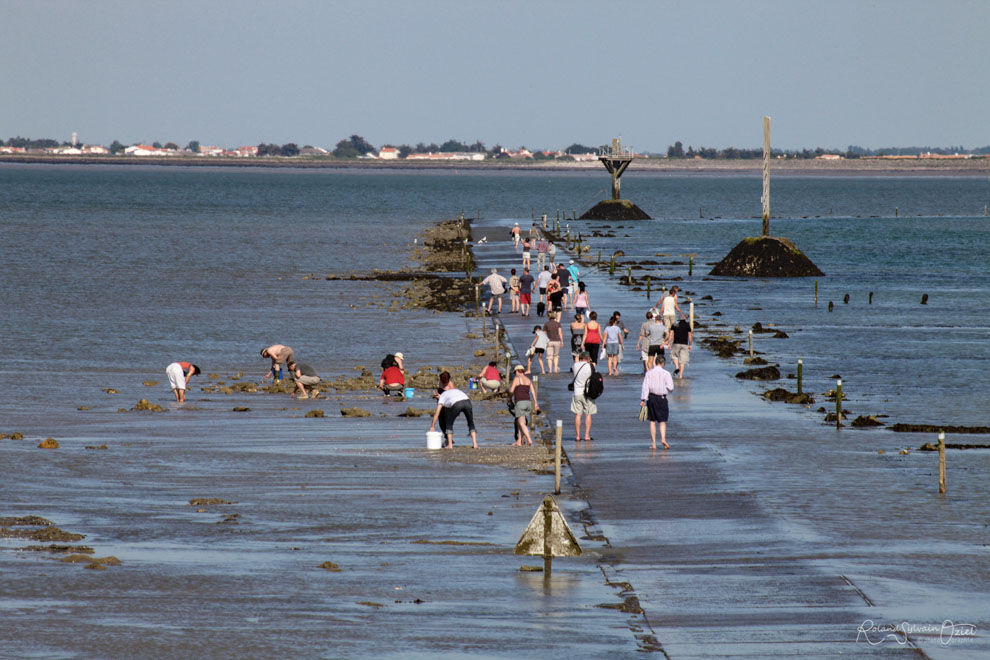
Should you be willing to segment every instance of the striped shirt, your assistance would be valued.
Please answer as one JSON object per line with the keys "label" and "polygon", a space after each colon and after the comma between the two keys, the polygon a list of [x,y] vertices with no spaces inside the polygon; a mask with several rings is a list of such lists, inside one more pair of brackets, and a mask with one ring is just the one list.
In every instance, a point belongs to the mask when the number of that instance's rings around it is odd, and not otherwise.
{"label": "striped shirt", "polygon": [[641,392],[641,400],[646,401],[649,394],[665,395],[674,389],[672,375],[666,370],[658,365],[646,372],[643,380]]}

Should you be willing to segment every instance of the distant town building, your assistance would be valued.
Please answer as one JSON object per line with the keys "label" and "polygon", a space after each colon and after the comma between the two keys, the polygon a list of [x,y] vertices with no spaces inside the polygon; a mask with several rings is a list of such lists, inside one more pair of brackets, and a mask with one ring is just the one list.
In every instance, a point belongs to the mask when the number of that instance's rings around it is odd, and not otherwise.
{"label": "distant town building", "polygon": [[126,155],[141,156],[167,156],[174,153],[172,151],[148,145],[133,145],[125,148],[124,152]]}
{"label": "distant town building", "polygon": [[399,149],[392,147],[382,147],[379,152],[378,158],[384,160],[394,160],[399,158]]}
{"label": "distant town building", "polygon": [[826,160],[835,161],[844,159],[844,157],[840,155],[836,154],[822,154],[818,156],[817,155],[816,159],[821,160]]}
{"label": "distant town building", "polygon": [[252,157],[257,156],[258,152],[258,146],[241,146],[231,151],[234,157]]}
{"label": "distant town building", "polygon": [[473,152],[443,152],[435,153],[431,152],[429,153],[411,153],[407,155],[406,160],[447,161],[467,160],[470,161],[482,161],[485,157],[485,153]]}

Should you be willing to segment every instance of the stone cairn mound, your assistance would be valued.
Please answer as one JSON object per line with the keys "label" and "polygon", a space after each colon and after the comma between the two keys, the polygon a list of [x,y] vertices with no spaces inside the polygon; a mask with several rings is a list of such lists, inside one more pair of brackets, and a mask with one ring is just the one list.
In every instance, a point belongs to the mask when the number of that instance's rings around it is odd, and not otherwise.
{"label": "stone cairn mound", "polygon": [[709,273],[716,276],[759,277],[791,277],[824,276],[823,272],[787,238],[762,236],[746,238],[737,245]]}
{"label": "stone cairn mound", "polygon": [[583,214],[579,219],[584,220],[648,220],[652,218],[635,204],[628,200],[603,200]]}

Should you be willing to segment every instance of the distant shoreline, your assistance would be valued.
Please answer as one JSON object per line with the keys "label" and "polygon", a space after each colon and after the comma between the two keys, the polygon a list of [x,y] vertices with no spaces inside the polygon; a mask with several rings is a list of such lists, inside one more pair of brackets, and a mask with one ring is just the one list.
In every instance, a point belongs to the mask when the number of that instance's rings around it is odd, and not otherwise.
{"label": "distant shoreline", "polygon": [[[104,165],[180,167],[294,168],[301,169],[392,170],[408,171],[449,170],[520,172],[606,172],[599,162],[521,161],[437,161],[423,162],[399,160],[386,161],[369,159],[349,160],[270,157],[253,158],[204,157],[68,156],[4,154],[0,156],[0,163],[55,165]],[[771,172],[775,174],[796,175],[874,176],[990,176],[990,158],[973,158],[954,160],[921,160],[846,159],[839,161],[801,160],[771,161]],[[763,162],[758,159],[742,160],[638,159],[630,165],[629,172],[684,174],[760,174]]]}

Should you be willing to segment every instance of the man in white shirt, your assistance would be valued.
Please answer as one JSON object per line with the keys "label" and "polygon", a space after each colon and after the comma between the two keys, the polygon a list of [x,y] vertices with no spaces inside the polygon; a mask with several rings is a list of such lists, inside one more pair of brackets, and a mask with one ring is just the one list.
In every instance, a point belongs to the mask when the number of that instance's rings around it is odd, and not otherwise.
{"label": "man in white shirt", "polygon": [[537,284],[539,291],[539,302],[544,302],[549,307],[548,302],[550,302],[546,299],[547,287],[552,275],[548,266],[544,266],[542,270],[538,273],[537,280]]}
{"label": "man in white shirt", "polygon": [[489,286],[490,296],[487,308],[488,313],[490,314],[493,306],[493,302],[498,299],[498,313],[501,313],[502,305],[502,298],[506,291],[507,281],[504,277],[498,274],[497,269],[492,268],[490,275],[483,280],[481,284]]}
{"label": "man in white shirt", "polygon": [[671,448],[666,440],[666,423],[670,414],[666,395],[674,389],[673,380],[669,372],[664,369],[665,357],[661,354],[656,359],[656,364],[645,373],[641,389],[641,407],[647,408],[647,418],[650,423],[650,431],[652,443],[652,449],[656,450],[656,427],[659,422],[661,434],[661,442],[665,450]]}
{"label": "man in white shirt", "polygon": [[593,371],[590,354],[588,351],[582,351],[571,369],[574,374],[573,383],[573,393],[571,405],[571,412],[575,413],[575,422],[576,440],[582,440],[581,429],[582,415],[585,421],[585,431],[584,440],[589,441],[593,439],[591,435],[592,415],[597,413],[597,407],[594,400],[584,397],[585,386]]}

